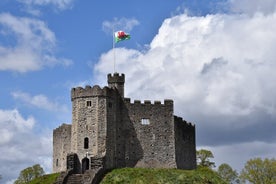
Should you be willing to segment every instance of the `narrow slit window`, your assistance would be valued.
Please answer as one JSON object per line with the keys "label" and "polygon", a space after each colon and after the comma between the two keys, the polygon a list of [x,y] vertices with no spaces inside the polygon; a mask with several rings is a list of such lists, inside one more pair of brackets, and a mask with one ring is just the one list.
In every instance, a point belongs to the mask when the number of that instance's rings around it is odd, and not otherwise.
{"label": "narrow slit window", "polygon": [[56,159],[56,165],[58,168],[58,159]]}
{"label": "narrow slit window", "polygon": [[141,124],[144,125],[149,125],[150,123],[149,119],[147,119],[143,118],[142,120],[141,118]]}
{"label": "narrow slit window", "polygon": [[86,138],[84,138],[84,149],[88,149],[89,147],[89,140],[86,136]]}
{"label": "narrow slit window", "polygon": [[91,101],[87,101],[86,103],[87,107],[91,107],[92,105]]}

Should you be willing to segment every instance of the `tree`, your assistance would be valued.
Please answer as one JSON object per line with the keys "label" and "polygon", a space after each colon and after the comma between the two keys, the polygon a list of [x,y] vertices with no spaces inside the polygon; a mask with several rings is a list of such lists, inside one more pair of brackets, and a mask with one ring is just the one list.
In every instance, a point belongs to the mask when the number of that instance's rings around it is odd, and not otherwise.
{"label": "tree", "polygon": [[267,159],[267,158],[263,160],[260,158],[254,158],[256,159],[251,159],[248,161],[246,163],[244,167],[241,172],[240,177],[244,182],[246,180],[254,184],[272,184],[276,183],[276,160],[274,159]]}
{"label": "tree", "polygon": [[214,158],[213,153],[211,151],[203,149],[196,151],[197,161],[197,162],[199,166],[208,167],[210,168],[215,167],[215,163],[210,161],[210,158]]}
{"label": "tree", "polygon": [[235,183],[237,183],[238,179],[238,173],[234,170],[233,170],[231,166],[225,163],[221,164],[218,168],[218,171],[217,171],[220,176],[221,177],[228,183],[230,184]]}
{"label": "tree", "polygon": [[45,173],[42,167],[38,164],[37,164],[33,166],[33,174],[34,178],[36,178],[45,174]]}
{"label": "tree", "polygon": [[15,184],[23,184],[28,182],[38,177],[43,175],[44,174],[44,170],[43,169],[39,164],[36,164],[31,167],[26,168],[21,171],[19,176],[17,180],[16,179]]}

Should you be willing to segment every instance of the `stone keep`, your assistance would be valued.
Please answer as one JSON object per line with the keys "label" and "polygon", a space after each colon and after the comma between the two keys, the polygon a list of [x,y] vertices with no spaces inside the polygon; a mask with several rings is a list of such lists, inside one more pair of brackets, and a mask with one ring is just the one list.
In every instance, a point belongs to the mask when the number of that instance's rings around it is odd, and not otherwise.
{"label": "stone keep", "polygon": [[196,169],[195,126],[173,115],[173,100],[164,100],[164,104],[157,100],[153,103],[146,101],[142,102],[136,99],[132,104],[130,99],[124,97],[124,89],[125,75],[116,73],[112,75],[108,73],[108,86],[103,88],[96,85],[92,87],[91,86],[72,88],[71,92],[72,110],[72,125],[64,124],[57,128],[53,132],[53,172],[60,172],[69,169],[73,169],[77,173],[82,173],[87,170],[94,169],[99,167],[109,169],[124,167],[172,168],[189,169]]}

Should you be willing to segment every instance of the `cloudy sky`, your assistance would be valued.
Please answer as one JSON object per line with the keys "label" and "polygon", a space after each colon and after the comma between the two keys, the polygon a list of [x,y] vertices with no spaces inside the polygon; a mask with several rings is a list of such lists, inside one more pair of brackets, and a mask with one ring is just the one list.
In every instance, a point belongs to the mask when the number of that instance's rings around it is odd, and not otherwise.
{"label": "cloudy sky", "polygon": [[226,162],[239,172],[247,160],[254,157],[271,158],[276,156],[276,51],[276,0],[167,0],[135,1],[119,1],[43,0],[0,0],[0,117],[0,174],[3,178],[1,183],[11,183],[19,174],[20,170],[37,163],[41,164],[47,172],[51,172],[52,140],[52,130],[61,124],[71,122],[71,113],[70,90],[74,86],[97,85],[106,86],[106,74],[114,72],[113,62],[112,29],[125,31],[131,33],[131,39],[115,44],[116,62],[115,71],[126,75],[125,94],[133,100],[153,100],[174,99],[176,115],[196,124],[197,148],[209,149],[214,153],[216,165]]}

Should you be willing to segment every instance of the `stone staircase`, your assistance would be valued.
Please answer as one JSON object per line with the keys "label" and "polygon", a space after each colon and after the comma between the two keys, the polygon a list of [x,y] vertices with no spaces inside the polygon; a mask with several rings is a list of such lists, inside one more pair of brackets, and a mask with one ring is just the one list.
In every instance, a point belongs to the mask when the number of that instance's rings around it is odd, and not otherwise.
{"label": "stone staircase", "polygon": [[86,170],[85,173],[81,174],[77,174],[73,171],[75,170],[70,169],[65,172],[61,172],[59,177],[57,179],[54,184],[99,184],[103,177],[103,176],[109,171],[101,167],[97,167],[99,168],[93,168],[89,170]]}
{"label": "stone staircase", "polygon": [[82,174],[73,174],[69,176],[67,180],[67,184],[83,184],[84,182],[83,183],[83,178]]}
{"label": "stone staircase", "polygon": [[61,172],[60,176],[57,179],[54,184],[99,184],[103,177],[107,171],[108,170],[106,170],[102,168],[99,168],[95,169],[88,170],[83,174],[76,174],[72,173],[72,170],[68,170],[65,172]]}

